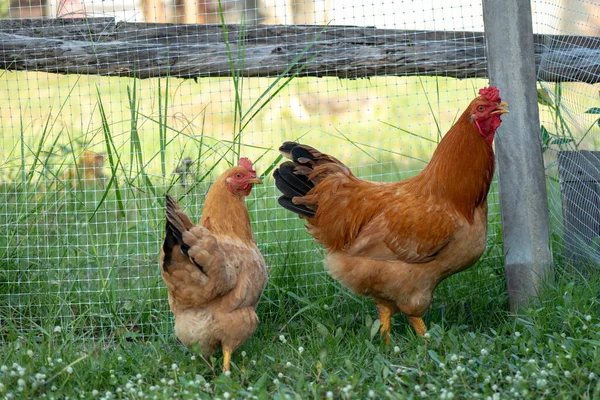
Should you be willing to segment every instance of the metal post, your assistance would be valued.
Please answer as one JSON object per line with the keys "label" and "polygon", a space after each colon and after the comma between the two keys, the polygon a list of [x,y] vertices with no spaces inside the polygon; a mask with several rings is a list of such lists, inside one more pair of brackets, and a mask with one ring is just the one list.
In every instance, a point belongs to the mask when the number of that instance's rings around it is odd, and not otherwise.
{"label": "metal post", "polygon": [[500,191],[500,201],[503,231],[505,267],[511,312],[527,304],[530,297],[538,295],[541,283],[553,276],[552,255],[549,246],[549,218],[543,159],[541,150],[539,114],[536,91],[536,73],[531,8],[530,0],[483,0],[483,12],[487,52],[488,70],[491,84],[499,87],[501,98],[509,103],[511,112],[503,117],[503,122],[496,135],[496,146]]}

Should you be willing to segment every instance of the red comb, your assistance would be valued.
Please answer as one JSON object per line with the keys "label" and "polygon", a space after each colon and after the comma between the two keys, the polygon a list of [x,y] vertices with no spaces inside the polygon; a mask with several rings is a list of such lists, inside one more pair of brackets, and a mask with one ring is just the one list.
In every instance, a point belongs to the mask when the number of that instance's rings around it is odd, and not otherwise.
{"label": "red comb", "polygon": [[479,90],[479,95],[485,98],[490,101],[498,103],[502,102],[501,101],[499,94],[499,90],[494,86],[488,86],[490,87],[483,88]]}
{"label": "red comb", "polygon": [[250,172],[254,173],[256,172],[253,168],[252,162],[247,158],[245,157],[239,158],[238,165],[243,167],[247,169]]}

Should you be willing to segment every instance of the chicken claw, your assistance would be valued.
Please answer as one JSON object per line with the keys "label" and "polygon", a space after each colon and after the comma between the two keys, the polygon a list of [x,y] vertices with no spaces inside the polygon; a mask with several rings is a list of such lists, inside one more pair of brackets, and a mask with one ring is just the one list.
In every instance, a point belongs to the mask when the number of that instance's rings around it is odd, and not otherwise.
{"label": "chicken claw", "polygon": [[230,365],[231,355],[233,351],[229,346],[223,346],[222,351],[223,349],[223,368],[222,372],[225,373],[229,371],[230,371]]}
{"label": "chicken claw", "polygon": [[408,322],[412,325],[416,332],[419,336],[423,337],[424,335],[427,331],[425,324],[422,318],[416,317],[408,317]]}
{"label": "chicken claw", "polygon": [[379,318],[381,325],[380,329],[380,333],[386,345],[389,345],[390,341],[391,321],[391,317],[393,314],[391,307],[384,303],[376,303],[377,308],[378,310]]}

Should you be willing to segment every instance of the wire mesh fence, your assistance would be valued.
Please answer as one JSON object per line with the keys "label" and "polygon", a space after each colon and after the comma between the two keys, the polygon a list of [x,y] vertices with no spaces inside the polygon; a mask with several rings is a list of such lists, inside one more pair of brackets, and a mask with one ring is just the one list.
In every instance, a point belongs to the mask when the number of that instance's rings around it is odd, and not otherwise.
{"label": "wire mesh fence", "polygon": [[[164,227],[163,193],[169,192],[183,199],[182,206],[198,220],[206,191],[219,172],[240,155],[254,159],[258,174],[271,170],[278,157],[277,147],[285,140],[299,140],[343,160],[360,177],[377,181],[400,180],[414,175],[426,165],[438,141],[486,82],[486,78],[456,79],[456,62],[447,62],[446,71],[434,76],[383,76],[353,80],[334,78],[250,78],[234,74],[228,61],[253,60],[243,46],[222,46],[215,52],[198,55],[198,64],[225,60],[223,70],[198,80],[169,77],[143,79],[86,75],[74,63],[71,74],[53,74],[53,64],[43,47],[31,53],[29,62],[39,71],[3,71],[0,80],[2,139],[0,146],[0,235],[1,263],[0,316],[14,328],[27,329],[60,323],[91,336],[129,332],[148,333],[169,319],[166,291],[160,277],[157,258]],[[268,37],[270,24],[322,24],[446,31],[459,37],[459,32],[468,32],[475,42],[484,40],[481,1],[275,1],[85,1],[10,1],[8,16],[15,18],[51,16],[67,19],[86,17],[114,17],[121,21],[184,24],[242,24],[244,37]],[[279,194],[269,178],[248,199],[255,235],[269,266],[270,280],[258,313],[266,316],[295,299],[309,302],[327,295],[346,303],[362,302],[330,279],[321,264],[321,250],[305,232],[302,222],[276,205]],[[546,159],[555,250],[564,252],[562,204],[556,159],[559,151],[570,149],[598,150],[598,90],[588,83],[540,83],[541,130]],[[495,182],[490,193],[488,249],[478,266],[447,280],[437,291],[434,311],[474,296],[505,299],[498,193]],[[597,35],[598,6],[582,1],[534,1],[534,31],[550,36],[557,34]],[[445,46],[414,57],[456,60],[461,41],[443,40]],[[486,77],[485,55],[475,49],[458,61],[469,63],[473,76]],[[164,26],[148,24],[132,29],[148,46],[161,44],[155,33]],[[179,29],[169,43],[204,42],[200,33],[191,29]],[[98,50],[111,34],[101,30],[93,32]],[[135,61],[150,70],[161,61],[149,56]],[[585,252],[599,258],[598,241],[587,245]],[[111,51],[126,56],[130,48],[119,42]],[[80,60],[72,47],[60,54],[65,59]],[[77,19],[81,31],[91,33],[89,20]],[[306,37],[301,46],[310,47],[316,35]],[[278,67],[282,71],[291,64],[285,56]],[[598,199],[588,212],[598,216]],[[386,31],[388,35],[403,36],[402,31]],[[58,48],[58,42],[35,42]],[[82,47],[81,37],[69,43]],[[116,61],[110,68],[126,68]],[[27,33],[14,29],[9,34]],[[31,37],[40,32],[31,28]]]}

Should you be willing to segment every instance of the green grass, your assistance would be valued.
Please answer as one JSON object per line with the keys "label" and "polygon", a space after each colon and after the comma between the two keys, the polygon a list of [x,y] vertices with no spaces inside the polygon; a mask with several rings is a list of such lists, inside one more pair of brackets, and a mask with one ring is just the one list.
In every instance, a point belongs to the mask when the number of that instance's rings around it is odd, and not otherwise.
{"label": "green grass", "polygon": [[430,329],[427,339],[417,338],[403,318],[396,318],[390,347],[384,346],[379,338],[373,307],[364,310],[349,296],[342,292],[326,295],[313,302],[303,302],[300,310],[296,296],[288,295],[288,303],[278,312],[262,318],[257,333],[234,355],[231,376],[220,375],[220,355],[205,361],[179,345],[167,325],[158,323],[145,339],[126,336],[96,338],[102,340],[86,340],[76,331],[56,320],[56,327],[39,327],[27,332],[9,334],[11,341],[0,349],[0,390],[8,398],[207,398],[347,398],[519,398],[598,398],[600,391],[597,366],[600,362],[599,279],[576,283],[566,274],[545,289],[542,299],[517,316],[507,314],[505,296],[482,301],[481,296],[473,296],[462,304],[451,300],[442,314],[430,311],[425,318]]}

